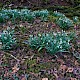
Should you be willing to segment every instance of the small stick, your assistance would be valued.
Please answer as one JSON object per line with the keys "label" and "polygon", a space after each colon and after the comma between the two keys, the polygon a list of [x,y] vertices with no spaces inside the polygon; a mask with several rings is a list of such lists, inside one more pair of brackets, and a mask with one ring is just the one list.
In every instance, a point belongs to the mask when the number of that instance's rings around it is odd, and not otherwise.
{"label": "small stick", "polygon": [[19,59],[18,59],[14,56],[12,54],[6,53],[8,55],[15,59],[15,60],[20,61]]}

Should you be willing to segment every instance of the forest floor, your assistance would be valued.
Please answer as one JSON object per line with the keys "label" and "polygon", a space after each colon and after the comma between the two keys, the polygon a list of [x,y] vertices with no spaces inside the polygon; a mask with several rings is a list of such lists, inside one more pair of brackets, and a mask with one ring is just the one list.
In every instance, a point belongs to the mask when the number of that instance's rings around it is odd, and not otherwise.
{"label": "forest floor", "polygon": [[[59,53],[55,55],[57,56],[51,55],[50,55],[44,50],[40,52],[39,52],[36,50],[32,50],[28,45],[23,43],[25,41],[29,38],[29,35],[37,35],[39,33],[59,32],[61,31],[59,27],[55,24],[50,22],[42,22],[39,20],[35,20],[33,24],[26,22],[22,23],[24,22],[19,22],[18,24],[14,25],[11,24],[11,22],[9,22],[4,25],[0,25],[0,31],[1,31],[10,26],[12,28],[14,28],[15,32],[15,37],[17,38],[18,44],[16,48],[14,45],[14,50],[9,51],[5,52],[7,51],[0,51],[0,80],[80,80],[80,59],[77,59],[74,55],[73,57],[74,52],[73,54],[71,53]],[[77,41],[77,45],[79,45],[80,43],[80,26],[76,29],[72,29],[67,31],[67,32],[74,31],[76,32],[76,36],[78,36],[78,39],[75,41]],[[78,51],[78,56],[80,56],[80,49],[77,48],[77,52],[75,52],[76,55]],[[22,32],[21,27],[24,27],[25,30],[23,31]]]}

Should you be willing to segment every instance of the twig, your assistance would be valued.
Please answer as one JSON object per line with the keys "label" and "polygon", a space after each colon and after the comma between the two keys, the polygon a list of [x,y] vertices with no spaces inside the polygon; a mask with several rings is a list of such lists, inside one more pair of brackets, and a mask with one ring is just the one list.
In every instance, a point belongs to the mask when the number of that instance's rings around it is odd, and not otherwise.
{"label": "twig", "polygon": [[19,59],[18,59],[14,56],[12,54],[6,53],[8,55],[15,59],[15,60],[20,61]]}
{"label": "twig", "polygon": [[57,58],[59,57],[57,55],[53,55]]}
{"label": "twig", "polygon": [[30,4],[34,4],[32,3],[28,0],[26,1]]}

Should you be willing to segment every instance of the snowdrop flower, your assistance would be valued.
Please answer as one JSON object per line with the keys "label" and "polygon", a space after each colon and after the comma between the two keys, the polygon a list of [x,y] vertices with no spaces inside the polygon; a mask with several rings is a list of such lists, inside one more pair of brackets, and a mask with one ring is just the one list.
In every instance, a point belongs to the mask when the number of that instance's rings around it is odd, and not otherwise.
{"label": "snowdrop flower", "polygon": [[38,34],[38,36],[41,36],[41,34]]}
{"label": "snowdrop flower", "polygon": [[59,47],[62,49],[62,46]]}
{"label": "snowdrop flower", "polygon": [[47,41],[50,42],[50,40]]}
{"label": "snowdrop flower", "polygon": [[60,44],[62,44],[62,39],[60,37]]}
{"label": "snowdrop flower", "polygon": [[47,43],[46,43],[47,45],[49,44]]}
{"label": "snowdrop flower", "polygon": [[4,30],[3,33],[3,34],[7,34],[8,32]]}

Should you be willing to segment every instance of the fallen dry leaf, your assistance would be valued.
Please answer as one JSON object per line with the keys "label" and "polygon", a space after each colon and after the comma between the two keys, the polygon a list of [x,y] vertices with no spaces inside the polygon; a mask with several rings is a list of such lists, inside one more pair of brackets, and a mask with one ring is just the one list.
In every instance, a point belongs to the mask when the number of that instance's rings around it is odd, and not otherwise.
{"label": "fallen dry leaf", "polygon": [[59,68],[59,69],[64,71],[68,68],[66,67],[68,66],[64,65],[61,64]]}
{"label": "fallen dry leaf", "polygon": [[16,64],[12,69],[13,70],[12,73],[16,73],[19,69]]}
{"label": "fallen dry leaf", "polygon": [[78,80],[75,78],[71,78],[71,80]]}
{"label": "fallen dry leaf", "polygon": [[79,65],[78,61],[76,59],[75,64],[75,65]]}
{"label": "fallen dry leaf", "polygon": [[64,61],[62,59],[58,59],[56,60],[62,64],[64,64]]}
{"label": "fallen dry leaf", "polygon": [[73,72],[74,68],[70,67],[67,69],[67,72]]}
{"label": "fallen dry leaf", "polygon": [[48,78],[42,78],[42,80],[48,80]]}
{"label": "fallen dry leaf", "polygon": [[38,77],[38,74],[37,73],[29,72],[30,74],[36,76],[34,77]]}
{"label": "fallen dry leaf", "polygon": [[56,78],[57,80],[58,76],[57,73],[54,73],[54,75]]}
{"label": "fallen dry leaf", "polygon": [[26,78],[24,77],[20,80],[26,80]]}
{"label": "fallen dry leaf", "polygon": [[56,27],[56,23],[55,25],[53,22],[52,27]]}
{"label": "fallen dry leaf", "polygon": [[4,77],[5,77],[9,76],[9,72],[6,71],[4,75]]}
{"label": "fallen dry leaf", "polygon": [[41,59],[39,58],[41,57],[37,57],[37,63],[39,63]]}

